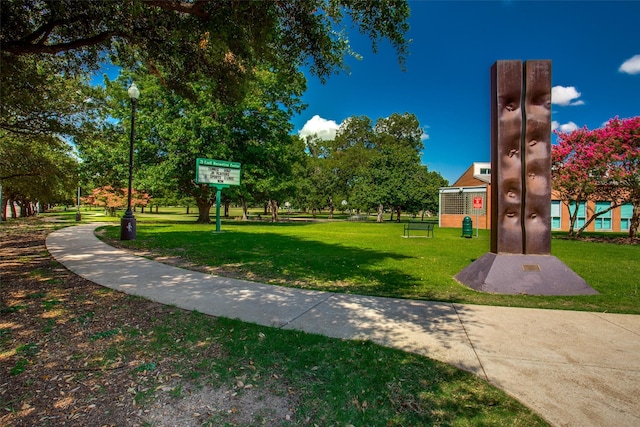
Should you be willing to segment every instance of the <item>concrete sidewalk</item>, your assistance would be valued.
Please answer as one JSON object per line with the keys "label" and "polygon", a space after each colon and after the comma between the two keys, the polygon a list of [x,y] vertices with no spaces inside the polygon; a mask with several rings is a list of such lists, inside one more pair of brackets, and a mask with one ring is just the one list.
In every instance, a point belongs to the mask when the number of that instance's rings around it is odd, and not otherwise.
{"label": "concrete sidewalk", "polygon": [[598,313],[480,306],[360,296],[294,289],[219,277],[169,266],[132,255],[103,243],[95,237],[93,231],[99,224],[89,224],[61,229],[49,235],[46,244],[50,253],[71,271],[95,283],[124,292],[186,309],[194,309],[213,316],[222,316],[279,328],[300,330],[343,339],[367,339],[383,345],[424,355],[472,372],[504,390],[540,414],[554,426],[640,426],[640,316]]}

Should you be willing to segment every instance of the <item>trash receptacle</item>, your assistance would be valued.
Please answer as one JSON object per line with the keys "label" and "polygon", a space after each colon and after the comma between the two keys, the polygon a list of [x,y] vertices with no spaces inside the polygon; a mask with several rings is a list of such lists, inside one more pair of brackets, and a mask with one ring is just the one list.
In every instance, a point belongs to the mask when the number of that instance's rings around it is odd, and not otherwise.
{"label": "trash receptacle", "polygon": [[467,216],[463,219],[462,226],[462,236],[460,237],[472,238],[473,231],[472,220],[469,216]]}
{"label": "trash receptacle", "polygon": [[75,220],[77,221],[81,221],[81,215],[80,211],[77,211],[75,216]]}

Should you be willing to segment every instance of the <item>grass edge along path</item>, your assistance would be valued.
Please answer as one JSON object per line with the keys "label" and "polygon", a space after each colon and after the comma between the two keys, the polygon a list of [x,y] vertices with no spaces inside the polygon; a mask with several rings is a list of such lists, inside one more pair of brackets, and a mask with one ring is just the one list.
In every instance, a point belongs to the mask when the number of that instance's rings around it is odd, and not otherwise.
{"label": "grass edge along path", "polygon": [[402,238],[402,223],[361,223],[345,222],[313,223],[263,223],[228,221],[223,224],[223,233],[215,233],[212,225],[158,222],[143,223],[138,229],[137,241],[119,242],[119,227],[105,227],[103,239],[116,246],[147,251],[150,257],[158,255],[182,259],[182,266],[221,275],[279,285],[343,293],[486,305],[640,314],[640,291],[637,279],[640,275],[640,246],[554,238],[551,252],[598,291],[598,295],[570,296],[497,295],[474,291],[458,283],[453,276],[488,250],[489,232],[480,229],[479,238],[461,238],[459,229],[436,229],[434,238]]}

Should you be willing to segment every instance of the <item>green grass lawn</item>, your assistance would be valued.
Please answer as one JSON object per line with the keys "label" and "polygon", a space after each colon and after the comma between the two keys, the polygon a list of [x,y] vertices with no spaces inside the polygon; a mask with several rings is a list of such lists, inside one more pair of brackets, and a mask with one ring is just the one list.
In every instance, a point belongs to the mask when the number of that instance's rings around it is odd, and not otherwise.
{"label": "green grass lawn", "polygon": [[[0,398],[1,406],[19,422],[22,408],[31,407],[34,387],[44,388],[55,369],[46,362],[50,349],[63,356],[60,366],[77,363],[87,369],[68,370],[67,382],[85,385],[76,407],[86,409],[83,398],[93,402],[108,389],[111,403],[120,397],[133,400],[138,411],[147,413],[152,403],[162,396],[165,407],[182,404],[182,399],[206,389],[221,390],[241,396],[249,390],[259,390],[248,410],[258,414],[254,425],[311,426],[547,426],[544,420],[520,403],[478,377],[429,358],[357,340],[347,341],[301,332],[256,325],[155,304],[133,296],[125,296],[109,289],[76,283],[69,288],[67,271],[35,250],[19,260],[36,265],[25,280],[10,289],[5,281],[2,290],[21,302],[5,307],[0,300],[0,312],[12,326],[0,328],[0,349],[11,384]],[[311,224],[223,223],[223,233],[213,233],[214,226],[163,222],[139,214],[137,245],[166,246],[166,250],[190,257],[206,252],[202,260],[224,264],[246,262],[248,271],[274,275],[275,282],[296,275],[322,289],[325,282],[338,289],[337,282],[353,282],[356,289],[366,289],[370,278],[379,289],[394,288],[383,281],[391,277],[405,280],[415,273],[383,272],[385,262],[405,262],[412,257],[391,244],[377,250],[365,247],[378,239],[402,239],[398,224],[315,223]],[[271,425],[259,415],[270,411],[269,401],[260,407],[261,396],[283,399],[293,418]],[[233,413],[212,402],[206,416],[197,419],[205,426],[236,425]],[[58,223],[45,225],[51,229],[75,223],[75,211],[51,214]],[[37,222],[30,219],[8,222],[14,232],[28,235]],[[82,221],[106,220],[99,211],[85,211]],[[352,273],[346,264],[356,262],[363,268]],[[119,236],[119,226],[108,226],[108,233]],[[33,325],[29,338],[23,337],[26,324]],[[425,245],[425,239],[411,239],[412,244]],[[46,315],[48,322],[37,321]],[[71,332],[74,344],[68,344]]]}
{"label": "green grass lawn", "polygon": [[[280,285],[347,293],[477,304],[630,313],[640,314],[640,296],[638,288],[640,273],[640,246],[570,240],[553,238],[551,252],[587,281],[600,295],[561,297],[516,295],[499,295],[477,292],[457,283],[452,277],[489,250],[489,232],[481,229],[478,238],[461,238],[461,229],[436,229],[434,238],[403,238],[403,225],[393,222],[382,223],[324,222],[308,223],[286,222],[279,223],[223,221],[222,233],[215,233],[215,225],[194,224],[192,215],[187,217],[184,213],[138,214],[137,241],[118,243],[131,247],[151,250],[167,255],[180,256],[193,263],[212,267],[215,272]],[[106,239],[119,239],[119,226],[107,227]]]}

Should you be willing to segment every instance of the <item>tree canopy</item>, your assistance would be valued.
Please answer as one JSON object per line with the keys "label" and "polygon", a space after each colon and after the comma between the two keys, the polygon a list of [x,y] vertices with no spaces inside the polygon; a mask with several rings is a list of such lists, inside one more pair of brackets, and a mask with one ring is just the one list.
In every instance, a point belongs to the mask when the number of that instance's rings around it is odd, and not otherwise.
{"label": "tree canopy", "polygon": [[[27,135],[41,135],[47,138],[28,138],[34,145],[60,139],[82,145],[84,181],[93,180],[100,186],[111,185],[116,189],[121,177],[121,148],[113,143],[123,137],[122,127],[107,120],[102,107],[113,111],[114,103],[120,103],[120,113],[126,105],[124,96],[105,100],[100,88],[89,86],[89,76],[104,64],[110,62],[139,76],[144,72],[154,77],[167,92],[162,104],[155,105],[171,112],[184,128],[213,144],[211,137],[225,134],[233,139],[232,144],[245,144],[257,136],[241,135],[246,124],[255,135],[260,126],[263,132],[275,125],[272,136],[282,133],[282,120],[274,112],[279,109],[285,116],[298,107],[298,102],[280,96],[280,89],[262,94],[260,100],[270,112],[264,115],[256,105],[248,106],[256,86],[264,87],[265,79],[271,79],[271,85],[301,94],[300,70],[303,66],[321,80],[345,68],[345,56],[357,54],[351,50],[347,34],[352,28],[369,37],[375,50],[381,41],[386,40],[395,48],[402,67],[408,54],[408,42],[405,37],[408,27],[409,6],[406,0],[381,1],[323,0],[286,1],[140,0],[79,2],[75,0],[3,0],[0,10],[0,59],[2,66],[0,77],[0,136],[7,145]],[[155,190],[163,183],[173,185],[164,163],[162,168],[158,167],[157,155],[173,150],[186,155],[178,143],[185,139],[174,133],[176,147],[153,146],[149,143],[138,148],[137,162],[147,166],[146,172],[139,177]],[[206,104],[209,110],[190,121],[179,108],[186,102]],[[148,128],[149,142],[171,137],[167,124],[156,120],[157,129]],[[233,116],[233,126],[221,126],[219,118],[228,113]],[[218,145],[207,152],[213,156],[224,148]],[[112,164],[115,168],[107,170],[104,164]],[[90,164],[97,167],[88,174]],[[118,120],[126,115],[112,115]]]}
{"label": "tree canopy", "polygon": [[404,64],[408,51],[408,43],[405,37],[408,27],[409,6],[404,0],[381,1],[319,0],[289,1],[230,1],[194,0],[187,2],[172,0],[144,0],[79,2],[74,0],[2,0],[0,38],[4,71],[10,80],[26,76],[24,58],[55,57],[60,73],[75,74],[97,69],[107,59],[128,69],[141,64],[154,73],[170,88],[180,93],[194,95],[189,83],[206,77],[216,84],[210,95],[232,102],[242,97],[246,82],[265,64],[278,74],[295,74],[300,66],[308,65],[310,72],[322,79],[344,67],[344,57],[352,53],[347,36],[347,23],[370,37],[375,51],[380,40],[387,39],[396,49],[400,64]]}
{"label": "tree canopy", "polygon": [[378,221],[382,221],[382,212],[385,207],[397,213],[398,221],[402,210],[416,213],[422,210],[437,210],[437,188],[447,183],[438,173],[430,172],[421,162],[420,156],[424,147],[422,142],[423,130],[414,114],[406,113],[394,113],[388,117],[378,119],[375,123],[366,116],[351,117],[342,124],[334,141],[324,141],[313,138],[307,140],[308,151],[313,160],[310,164],[307,199],[313,200],[314,206],[328,200],[330,205],[337,198],[346,200],[350,209],[378,210]]}
{"label": "tree canopy", "polygon": [[[246,95],[232,106],[217,102],[208,96],[211,85],[207,79],[191,83],[198,97],[194,100],[179,95],[162,85],[158,77],[139,69],[134,74],[124,70],[116,81],[106,81],[106,106],[102,133],[77,140],[77,146],[82,159],[83,181],[94,187],[105,186],[122,187],[127,177],[126,163],[130,106],[125,89],[128,82],[134,78],[145,94],[137,102],[138,119],[136,126],[134,188],[148,192],[153,197],[168,200],[187,195],[194,198],[199,208],[199,222],[209,222],[209,210],[215,201],[215,193],[208,186],[195,183],[195,160],[199,158],[220,159],[242,163],[242,179],[240,189],[225,190],[226,195],[233,191],[241,201],[251,200],[265,202],[276,198],[291,186],[293,168],[304,156],[304,147],[297,137],[291,135],[290,115],[301,110],[300,97],[305,86],[305,79],[301,73],[288,80],[283,80],[271,70],[257,70],[255,79],[247,83]],[[120,122],[109,122],[108,117],[124,117]]]}
{"label": "tree canopy", "polygon": [[15,202],[21,207],[22,215],[30,215],[32,204],[39,202],[43,203],[68,202],[74,199],[72,190],[77,184],[77,160],[71,155],[70,148],[66,143],[58,138],[40,135],[15,137],[0,129],[0,184],[2,188],[2,194],[1,213],[4,219],[8,199]]}
{"label": "tree canopy", "polygon": [[590,213],[590,217],[576,234],[579,236],[594,219],[612,209],[625,203],[630,203],[633,207],[633,214],[630,224],[629,237],[635,237],[640,223],[640,117],[621,119],[616,117],[600,128],[591,131],[585,127],[570,133],[558,132],[558,143],[552,147],[552,185],[554,190],[560,193],[562,199],[569,207],[571,215],[570,234],[574,234],[574,229],[578,208],[584,201],[611,201],[610,209]]}

